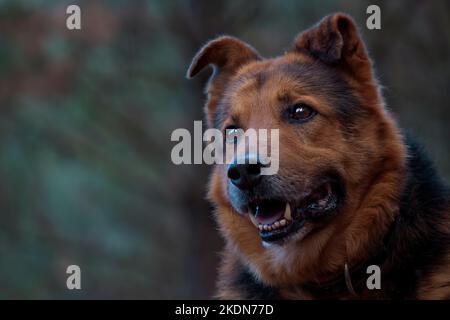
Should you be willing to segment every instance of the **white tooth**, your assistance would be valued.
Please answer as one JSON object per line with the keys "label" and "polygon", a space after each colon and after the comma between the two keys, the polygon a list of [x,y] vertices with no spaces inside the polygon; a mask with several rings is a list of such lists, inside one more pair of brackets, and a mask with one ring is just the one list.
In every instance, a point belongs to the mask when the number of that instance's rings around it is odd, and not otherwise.
{"label": "white tooth", "polygon": [[292,220],[291,208],[289,203],[286,203],[285,211],[284,215],[284,219],[285,218],[290,221]]}
{"label": "white tooth", "polygon": [[268,229],[268,225],[264,225],[263,228],[263,229],[267,231]]}
{"label": "white tooth", "polygon": [[282,219],[281,221],[280,219],[280,224],[281,226],[285,226],[287,223],[288,222],[284,219]]}
{"label": "white tooth", "polygon": [[272,227],[270,226],[268,226],[268,231],[271,231],[272,229]]}
{"label": "white tooth", "polygon": [[259,227],[259,223],[258,222],[253,214],[249,213],[250,220],[251,220],[253,224],[257,227]]}
{"label": "white tooth", "polygon": [[274,223],[275,227],[278,228],[280,227],[280,221],[279,223],[278,221]]}

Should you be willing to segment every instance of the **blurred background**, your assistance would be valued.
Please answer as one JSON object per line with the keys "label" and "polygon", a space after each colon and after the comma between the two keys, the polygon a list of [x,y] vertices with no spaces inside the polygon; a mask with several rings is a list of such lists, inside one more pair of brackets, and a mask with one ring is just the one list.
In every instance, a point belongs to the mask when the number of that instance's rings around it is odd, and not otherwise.
{"label": "blurred background", "polygon": [[[224,33],[235,35],[252,44],[263,56],[275,56],[288,48],[297,33],[332,11],[344,11],[351,14],[359,24],[377,69],[389,107],[394,111],[400,123],[424,143],[445,178],[450,181],[450,3],[446,1],[293,1],[265,0],[261,1],[229,0],[126,1],[122,0],[102,1],[0,0],[0,298],[107,298],[122,299],[211,298],[213,291],[219,252],[222,245],[205,194],[209,168],[205,165],[175,166],[170,159],[171,148],[170,133],[177,128],[193,129],[193,120],[203,120],[203,87],[208,75],[206,71],[192,81],[185,80],[185,72],[196,50],[207,40]],[[366,8],[370,3],[381,6],[382,30],[369,31],[365,28]],[[72,264],[80,265],[82,273],[82,290],[66,290],[66,267]],[[70,3],[81,6],[81,30],[69,31],[66,27],[66,8]]]}

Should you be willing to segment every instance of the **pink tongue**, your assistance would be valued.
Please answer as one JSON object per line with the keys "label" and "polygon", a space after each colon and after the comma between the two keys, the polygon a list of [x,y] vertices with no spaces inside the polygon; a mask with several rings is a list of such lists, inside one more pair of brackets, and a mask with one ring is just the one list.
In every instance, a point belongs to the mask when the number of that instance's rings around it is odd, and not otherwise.
{"label": "pink tongue", "polygon": [[257,221],[261,224],[266,225],[270,225],[279,220],[283,217],[284,211],[285,210],[282,210],[274,212],[270,212],[270,214],[262,214],[260,208],[257,208],[255,217]]}

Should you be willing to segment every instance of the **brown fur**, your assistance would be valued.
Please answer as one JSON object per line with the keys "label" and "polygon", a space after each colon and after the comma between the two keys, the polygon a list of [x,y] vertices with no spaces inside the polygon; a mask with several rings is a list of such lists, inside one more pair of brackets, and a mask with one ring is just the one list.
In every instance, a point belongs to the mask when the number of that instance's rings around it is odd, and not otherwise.
{"label": "brown fur", "polygon": [[[208,126],[223,129],[238,120],[241,128],[280,128],[280,153],[279,188],[288,181],[300,192],[307,190],[319,172],[331,168],[345,178],[346,197],[343,206],[331,221],[323,225],[308,225],[313,231],[300,241],[291,241],[282,247],[264,248],[258,233],[247,216],[237,214],[231,206],[227,191],[226,165],[217,165],[211,177],[209,197],[216,206],[216,215],[220,230],[226,241],[218,282],[218,297],[227,299],[250,298],[236,282],[243,267],[261,285],[274,290],[278,298],[311,299],[324,297],[312,293],[302,285],[312,283],[324,283],[342,276],[345,263],[352,268],[366,261],[377,252],[398,214],[407,172],[407,151],[402,137],[393,118],[386,109],[377,82],[374,77],[371,61],[352,19],[344,14],[338,13],[325,18],[317,25],[297,36],[292,50],[277,58],[264,59],[250,46],[233,37],[221,37],[206,44],[195,57],[188,72],[190,78],[210,64],[216,67],[207,87],[208,100],[206,106]],[[430,275],[421,279],[417,290],[419,298],[450,298],[450,250]],[[284,106],[302,101],[317,109],[321,116],[304,127],[285,123],[279,115]],[[339,101],[354,106],[340,115],[335,106]],[[359,296],[364,298],[377,298],[380,294],[363,290]],[[337,294],[335,298],[352,298],[346,290]],[[342,89],[334,88],[333,83],[339,84]]]}

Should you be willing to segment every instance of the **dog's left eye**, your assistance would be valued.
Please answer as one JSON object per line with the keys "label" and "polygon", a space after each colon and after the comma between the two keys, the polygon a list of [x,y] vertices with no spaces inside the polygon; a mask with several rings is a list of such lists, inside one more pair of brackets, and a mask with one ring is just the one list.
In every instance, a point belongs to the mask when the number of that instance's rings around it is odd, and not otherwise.
{"label": "dog's left eye", "polygon": [[302,121],[302,122],[310,119],[315,116],[317,112],[309,106],[303,103],[299,103],[292,106],[288,108],[288,117],[292,120],[298,121]]}

